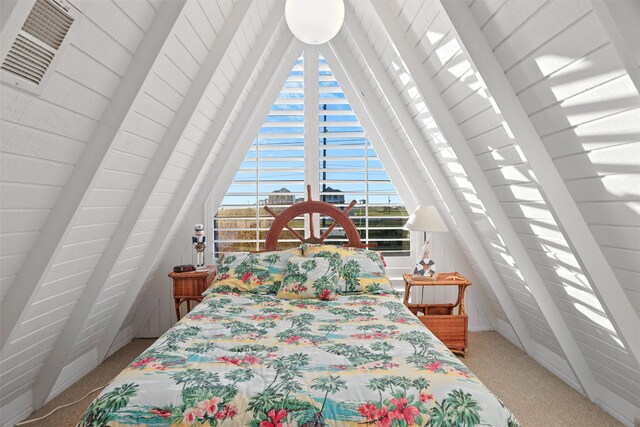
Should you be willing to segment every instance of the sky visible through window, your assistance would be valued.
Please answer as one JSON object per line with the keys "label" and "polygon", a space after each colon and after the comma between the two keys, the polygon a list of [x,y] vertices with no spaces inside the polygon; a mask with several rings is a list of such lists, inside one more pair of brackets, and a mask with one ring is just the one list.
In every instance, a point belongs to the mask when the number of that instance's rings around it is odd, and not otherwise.
{"label": "sky visible through window", "polygon": [[[386,255],[409,255],[409,233],[401,228],[409,217],[394,187],[325,60],[320,55],[318,68],[319,90],[318,109],[319,119],[318,140],[304,144],[304,63],[301,55],[290,74],[284,86],[240,167],[216,215],[214,223],[215,252],[258,250],[263,249],[264,238],[273,218],[262,208],[266,204],[279,211],[305,198],[305,166],[311,168],[318,173],[320,199],[343,209],[354,199],[358,202],[349,215],[358,228],[365,243],[375,243]],[[279,248],[298,246],[300,242],[286,229],[281,236]],[[345,232],[337,226],[325,243],[346,244]],[[314,165],[305,164],[305,150],[319,149],[319,163]],[[301,217],[289,223],[295,230],[304,235],[305,219]],[[320,231],[324,231],[333,221],[329,218],[320,218]]]}

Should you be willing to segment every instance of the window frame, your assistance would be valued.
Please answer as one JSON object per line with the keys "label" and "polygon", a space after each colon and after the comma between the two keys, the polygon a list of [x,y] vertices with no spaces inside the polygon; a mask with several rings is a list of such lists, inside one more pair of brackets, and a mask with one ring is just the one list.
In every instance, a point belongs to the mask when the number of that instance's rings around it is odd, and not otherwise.
{"label": "window frame", "polygon": [[[320,108],[322,104],[320,81],[322,80],[319,50],[316,46],[306,46],[303,52],[302,68],[298,63],[291,71],[303,69],[303,108],[302,112],[304,128],[304,140],[303,144],[304,162],[304,186],[311,185],[312,197],[316,200],[321,200],[321,174],[320,155],[321,149]],[[374,142],[369,138],[352,105],[347,99],[345,93],[345,103],[349,103],[351,107],[348,114],[356,116],[356,122],[345,122],[349,128],[352,123],[361,129],[365,139],[364,143],[357,142],[358,146],[372,149],[376,154],[376,160],[382,164],[382,168],[373,168],[386,171],[390,183],[393,184],[390,174],[385,170],[380,153],[375,149]],[[415,233],[408,234],[409,249],[406,254],[391,256],[391,264],[406,264],[406,260],[414,257],[416,245]],[[215,211],[207,212],[209,216],[206,226],[210,229],[212,252],[216,253],[215,226],[215,220],[218,206]],[[402,204],[406,206],[400,189],[394,185],[395,191],[394,195],[400,198]],[[304,233],[305,237],[309,237],[309,221],[305,220]],[[320,218],[316,216],[314,225],[316,230],[320,229]],[[327,63],[326,69],[332,73],[332,78],[337,82],[338,78],[333,73]],[[369,187],[367,178],[363,182],[367,193]],[[260,229],[260,218],[256,215],[258,229]],[[366,154],[363,158],[368,162],[370,158]],[[259,230],[256,230],[256,238],[259,238]],[[251,143],[251,150],[255,147],[255,143]],[[261,131],[267,118],[260,127]],[[246,153],[241,163],[246,160]],[[259,239],[255,247],[258,248]],[[232,184],[236,181],[234,176]],[[344,92],[340,86],[340,92]],[[220,202],[221,207],[224,198]]]}

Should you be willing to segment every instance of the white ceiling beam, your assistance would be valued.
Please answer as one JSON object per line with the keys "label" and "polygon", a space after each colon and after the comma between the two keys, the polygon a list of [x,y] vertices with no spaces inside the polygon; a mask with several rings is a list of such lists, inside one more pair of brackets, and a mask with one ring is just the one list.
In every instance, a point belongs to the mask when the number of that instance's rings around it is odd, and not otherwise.
{"label": "white ceiling beam", "polygon": [[486,210],[514,260],[540,310],[557,340],[575,377],[590,398],[595,398],[595,379],[582,353],[547,288],[499,201],[494,191],[470,149],[461,131],[421,62],[417,58],[413,49],[405,40],[396,20],[390,17],[388,5],[373,1],[373,6],[382,21],[408,72],[412,77],[417,89],[443,135],[451,146],[475,189]]}
{"label": "white ceiling beam", "polygon": [[371,87],[365,83],[363,72],[352,69],[357,65],[349,55],[347,63],[343,55],[338,55],[339,50],[336,45],[342,46],[340,36],[336,36],[327,46],[323,46],[321,50],[341,88],[372,145],[400,196],[403,203],[409,212],[413,212],[420,203],[433,204],[429,193],[425,191],[414,194],[412,188],[417,183],[424,183],[424,179],[416,168],[413,160],[399,143],[400,137],[379,104]]}
{"label": "white ceiling beam", "polygon": [[[433,185],[438,189],[449,212],[442,212],[443,216],[450,216],[457,225],[477,263],[485,268],[484,273],[490,286],[503,309],[517,336],[527,353],[533,354],[533,349],[528,331],[512,299],[479,238],[449,184],[437,161],[429,149],[420,131],[406,108],[404,103],[398,92],[352,11],[347,8],[346,15],[346,28],[349,32],[395,114],[432,181]],[[349,52],[344,52],[343,57],[348,58]]]}
{"label": "white ceiling beam", "polygon": [[[348,47],[341,36],[333,38],[328,47],[321,47],[322,52],[360,122],[397,190],[405,206],[411,212],[420,204],[436,204],[430,192],[426,190],[427,179],[421,175],[418,165],[411,157],[405,146],[399,143],[401,137],[393,126],[378,99],[374,90],[359,65],[354,59],[353,52]],[[480,292],[482,301],[478,302],[477,306],[487,318],[492,326],[496,325],[496,320],[495,312],[486,299],[484,292]],[[454,238],[450,241],[459,248],[459,242]],[[349,30],[343,29],[340,34],[344,35]],[[424,162],[418,163],[424,169]],[[351,29],[348,23],[345,28]],[[413,189],[419,190],[414,194]],[[352,13],[348,9],[347,14]]]}
{"label": "white ceiling beam", "polygon": [[151,71],[165,43],[172,32],[185,4],[185,0],[163,2],[131,61],[130,65],[113,95],[65,186],[43,226],[29,256],[29,263],[21,269],[0,305],[0,347],[4,349],[16,327],[23,320],[31,301],[62,245],[73,221],[93,184],[102,165],[111,149],[120,128]]}
{"label": "white ceiling beam", "polygon": [[146,204],[171,157],[182,135],[215,73],[226,54],[236,33],[240,27],[251,4],[250,2],[237,2],[234,7],[183,99],[156,152],[124,212],[107,246],[87,283],[84,290],[66,323],[43,367],[33,388],[34,400],[34,407],[39,408],[45,403],[70,353],[73,349],[76,338],[81,331],[109,276],[133,230]]}
{"label": "white ceiling beam", "polygon": [[[620,60],[625,68],[637,91],[640,93],[640,66],[634,57],[633,53],[626,41],[625,36],[639,38],[638,25],[634,28],[635,34],[624,35],[622,26],[618,25],[615,18],[610,9],[611,8],[610,1],[596,0],[591,0],[590,3],[596,16],[607,34],[609,35],[610,41]],[[628,13],[637,19],[640,18],[637,11],[638,3],[621,1],[615,6],[628,7]]]}
{"label": "white ceiling beam", "polygon": [[[558,170],[526,112],[468,7],[464,4],[453,1],[440,3],[458,36],[459,41],[479,79],[491,95],[503,118],[513,134],[514,144],[519,147],[536,177],[543,197],[593,290],[599,298],[609,319],[628,350],[640,364],[640,319],[597,242]],[[571,354],[567,355],[571,364]]]}
{"label": "white ceiling beam", "polygon": [[262,55],[264,50],[282,19],[282,7],[276,6],[267,20],[248,56],[234,80],[233,84],[225,97],[229,101],[224,103],[214,118],[213,123],[191,163],[187,172],[183,178],[170,206],[165,213],[161,223],[131,283],[126,300],[121,303],[111,318],[98,346],[98,360],[102,362],[127,316],[143,285],[151,267],[174,221],[211,153],[236,105]]}
{"label": "white ceiling beam", "polygon": [[[302,50],[302,44],[287,31],[275,51],[270,55],[270,59],[254,86],[238,117],[216,156],[218,160],[211,167],[201,186],[202,190],[196,196],[189,212],[178,227],[178,232],[169,246],[174,249],[153,279],[153,282],[164,280],[168,271],[180,257],[183,247],[176,241],[185,238],[192,227],[191,225],[207,217],[205,209],[213,215],[234,178],[235,174],[251,146],[271,108],[285,83]],[[146,298],[134,320],[134,324],[143,325],[151,315],[154,302],[154,298]]]}

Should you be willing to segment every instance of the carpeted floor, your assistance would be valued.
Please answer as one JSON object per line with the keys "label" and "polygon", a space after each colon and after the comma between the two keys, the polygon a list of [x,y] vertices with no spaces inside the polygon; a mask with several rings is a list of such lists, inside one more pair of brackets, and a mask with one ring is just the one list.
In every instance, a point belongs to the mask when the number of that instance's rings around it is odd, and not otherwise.
{"label": "carpeted floor", "polygon": [[[567,385],[494,331],[469,333],[470,341],[468,356],[462,360],[512,411],[522,424],[527,427],[577,426],[584,427],[602,427],[622,425],[599,408]],[[57,406],[79,399],[89,391],[106,383],[154,341],[153,340],[135,340],[114,354],[97,368],[39,410],[31,415],[29,419],[43,416]],[[27,425],[49,427],[74,426],[92,400],[99,392],[96,392],[81,403],[58,411],[49,418]]]}
{"label": "carpeted floor", "polygon": [[558,378],[496,332],[469,332],[469,345],[468,356],[461,359],[465,365],[471,369],[485,385],[497,395],[514,414],[523,426],[530,427],[572,426],[595,427],[623,426],[623,425]]}
{"label": "carpeted floor", "polygon": [[[156,340],[152,339],[136,339],[109,357],[100,365],[69,388],[54,398],[39,410],[31,414],[27,420],[40,417],[45,415],[58,406],[73,402],[81,398],[90,391],[107,383],[112,379],[134,359],[151,345]],[[71,407],[60,409],[46,419],[25,425],[29,427],[72,427],[76,425],[91,402],[100,392],[96,391],[81,402]]]}

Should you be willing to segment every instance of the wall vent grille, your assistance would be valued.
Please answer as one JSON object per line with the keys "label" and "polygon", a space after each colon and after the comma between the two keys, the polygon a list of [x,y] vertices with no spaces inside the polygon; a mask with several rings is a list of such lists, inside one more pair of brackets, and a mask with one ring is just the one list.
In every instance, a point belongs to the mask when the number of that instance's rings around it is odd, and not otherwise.
{"label": "wall vent grille", "polygon": [[50,0],[37,0],[2,64],[1,68],[21,78],[39,85],[43,79],[49,67],[60,47],[74,20],[69,14]]}

